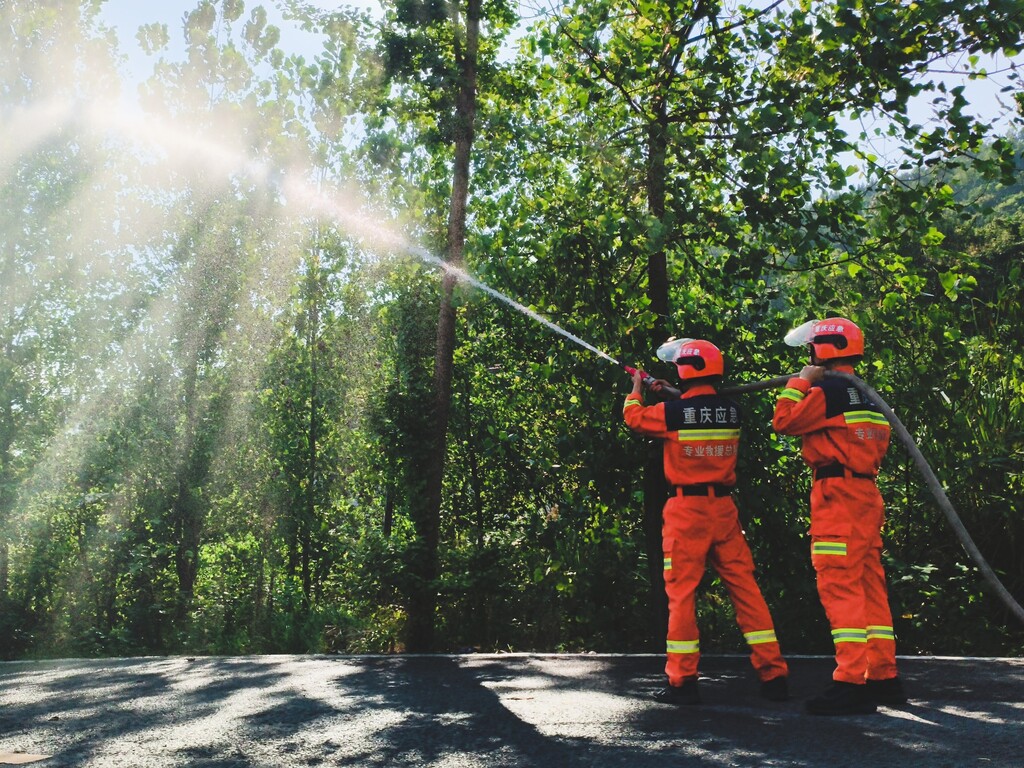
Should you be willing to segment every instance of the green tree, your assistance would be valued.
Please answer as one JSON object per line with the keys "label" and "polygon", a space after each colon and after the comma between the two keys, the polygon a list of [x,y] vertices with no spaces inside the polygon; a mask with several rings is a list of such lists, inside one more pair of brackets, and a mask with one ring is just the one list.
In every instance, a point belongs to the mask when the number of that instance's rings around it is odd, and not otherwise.
{"label": "green tree", "polygon": [[[71,108],[76,102],[109,98],[117,89],[114,55],[91,7],[5,3],[0,10],[0,39],[5,45],[0,60],[0,107],[6,136],[0,164],[3,206],[0,212],[0,349],[0,535],[0,615],[4,616],[2,656],[22,647],[44,621],[47,601],[36,602],[37,590],[53,578],[48,562],[27,563],[21,558],[33,548],[41,521],[28,519],[34,496],[49,492],[68,421],[72,420],[102,357],[105,335],[119,330],[122,320],[109,310],[122,296],[113,273],[132,270],[123,250],[110,250],[107,261],[97,264],[91,256],[96,244],[110,237],[116,226],[108,212],[88,202],[110,194],[113,180],[93,173],[93,167],[111,156],[75,140]],[[88,68],[94,76],[83,82],[75,73]]]}
{"label": "green tree", "polygon": [[[484,4],[478,0],[450,4],[402,0],[389,12],[382,40],[387,77],[406,86],[401,90],[403,103],[395,115],[401,120],[404,112],[424,120],[425,134],[437,155],[451,151],[451,175],[444,254],[445,263],[458,270],[463,266],[470,179],[470,161],[476,126],[478,88],[487,82],[486,72],[494,67],[497,46],[515,18],[505,3]],[[456,341],[456,311],[453,297],[458,274],[446,270],[443,276],[436,340],[433,392],[428,417],[433,425],[425,464],[421,469],[425,478],[424,491],[413,500],[412,515],[418,538],[411,552],[410,566],[414,591],[409,596],[408,646],[412,650],[432,650],[435,644],[434,630],[443,483],[452,392],[452,363]]]}
{"label": "green tree", "polygon": [[[792,365],[778,341],[788,324],[833,305],[855,310],[879,293],[836,293],[836,279],[867,266],[889,276],[889,292],[914,285],[900,246],[925,240],[949,204],[941,186],[910,188],[880,162],[869,172],[880,181],[869,189],[855,187],[843,155],[852,146],[839,117],[872,112],[894,119],[894,136],[914,165],[959,162],[978,147],[986,125],[967,119],[957,98],[939,114],[942,140],[925,145],[906,115],[909,95],[944,88],[928,69],[929,60],[975,48],[992,52],[1020,38],[1019,23],[1008,7],[955,9],[937,4],[897,12],[845,4],[783,7],[777,4],[760,11],[720,4],[652,5],[617,10],[592,3],[557,18],[524,43],[521,122],[509,121],[509,142],[517,151],[493,183],[496,216],[488,242],[502,248],[503,264],[488,273],[510,285],[528,285],[536,303],[571,320],[574,331],[593,323],[572,313],[577,297],[601,295],[591,276],[617,286],[621,299],[586,305],[612,327],[585,337],[637,338],[632,355],[658,341],[660,258],[667,257],[669,315],[683,317],[681,332],[722,341],[733,362],[732,375],[775,373]],[[784,537],[764,531],[780,552],[793,549],[803,521],[787,501],[798,462],[783,449],[746,464],[754,534],[760,520],[785,519]],[[877,39],[899,46],[911,35],[920,45],[906,46],[894,66],[871,53]],[[752,444],[769,444],[763,405],[755,402]],[[660,508],[664,495],[648,488],[648,543],[656,536],[653,511]],[[1010,31],[996,43],[978,38],[979,30],[1004,23]]]}
{"label": "green tree", "polygon": [[[288,0],[285,17],[324,37],[324,50],[311,57],[285,54],[264,9],[232,0],[199,0],[178,29],[148,24],[139,37],[153,55],[153,75],[140,90],[143,120],[114,108],[116,40],[98,25],[93,4],[4,4],[0,26],[3,122],[0,296],[0,595],[6,654],[430,649],[445,647],[634,650],[652,648],[661,633],[658,518],[664,495],[656,456],[621,425],[622,371],[487,295],[407,258],[399,231],[616,357],[664,375],[651,350],[670,332],[709,337],[727,350],[730,380],[775,376],[800,364],[780,339],[792,323],[830,312],[851,315],[869,334],[869,377],[904,417],[1011,591],[1019,592],[1020,407],[1019,185],[1019,139],[997,138],[935,67],[949,55],[979,78],[984,56],[1018,47],[1021,21],[1014,3],[775,3],[756,9],[730,3],[573,3],[524,32],[514,61],[500,49],[515,16],[505,4],[406,2],[388,7],[384,22]],[[901,643],[906,650],[1008,652],[1021,643],[991,602],[897,448],[881,477],[890,506],[889,556]],[[787,649],[823,650],[828,642],[804,551],[806,474],[795,445],[770,434],[773,394],[749,397],[738,501]],[[706,648],[740,649],[721,586],[707,579],[700,617]],[[871,136],[848,126],[875,119],[898,161],[870,154]],[[917,126],[910,104],[931,98],[935,121]],[[170,56],[170,34],[185,36],[185,57]]]}

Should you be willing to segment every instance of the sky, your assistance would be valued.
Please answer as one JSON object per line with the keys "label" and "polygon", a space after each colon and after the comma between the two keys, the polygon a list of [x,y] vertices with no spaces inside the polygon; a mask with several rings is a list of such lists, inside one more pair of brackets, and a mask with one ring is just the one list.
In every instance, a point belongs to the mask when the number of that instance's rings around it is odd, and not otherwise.
{"label": "sky", "polygon": [[[136,32],[140,26],[156,22],[167,24],[170,35],[170,52],[172,56],[183,49],[182,26],[184,16],[198,5],[199,0],[106,0],[99,13],[104,22],[116,30],[121,48],[127,58],[125,74],[129,81],[140,81],[152,70],[154,59],[145,55],[136,43]],[[244,13],[239,22],[247,19],[252,8],[262,5],[268,13],[269,23],[281,29],[280,47],[288,53],[301,53],[311,57],[320,50],[320,37],[301,30],[296,22],[284,19],[272,0],[246,0]],[[347,0],[341,3],[328,0],[305,0],[311,5],[328,10],[351,7],[377,15],[381,13],[380,0]]]}
{"label": "sky", "polygon": [[[172,43],[180,45],[182,20],[185,14],[196,7],[198,0],[106,0],[101,11],[102,18],[117,30],[122,48],[128,56],[129,75],[135,77],[145,74],[152,62],[142,54],[135,40],[135,32],[142,25],[154,22],[168,23]],[[282,33],[281,47],[288,52],[315,54],[319,49],[318,36],[302,31],[296,23],[284,20],[272,0],[247,0],[243,17],[247,19],[250,9],[260,4],[267,10],[271,23],[278,27]],[[964,79],[950,76],[949,86],[964,84],[968,87],[969,101],[980,117],[998,109],[999,88],[1007,84],[1005,77],[997,76],[990,80],[968,82]],[[382,12],[380,0],[305,0],[312,5],[328,10],[351,7],[378,15]],[[1004,58],[989,62],[991,72],[1000,69],[1008,63]],[[1018,63],[1024,66],[1024,58],[1018,58]],[[957,62],[946,62],[953,67]]]}
{"label": "sky", "polygon": [[[102,9],[102,18],[116,29],[122,49],[126,56],[125,75],[129,83],[141,81],[152,68],[153,60],[142,53],[135,39],[135,32],[142,25],[155,22],[168,23],[171,41],[169,55],[173,57],[183,49],[181,26],[184,15],[196,7],[198,0],[107,0]],[[1007,105],[1012,105],[1012,95],[1000,93],[1000,89],[1011,83],[1006,74],[996,74],[988,79],[970,81],[963,77],[950,74],[943,77],[949,87],[964,85],[970,113],[983,119],[990,119],[1007,111]],[[288,53],[299,53],[311,58],[320,50],[321,41],[319,36],[301,30],[295,22],[284,20],[273,0],[246,0],[245,19],[255,5],[261,5],[267,10],[270,22],[281,30],[281,48]],[[381,12],[380,0],[305,0],[328,11],[348,6],[379,16]],[[929,124],[933,109],[930,102],[936,95],[932,94],[913,105],[911,115],[915,122],[925,126]],[[884,158],[889,154],[884,137],[868,141],[865,148]],[[855,138],[863,129],[871,133],[876,128],[883,131],[885,126],[850,122],[846,129]],[[989,72],[997,73],[1010,63],[1004,58],[996,58],[985,63]],[[963,61],[936,62],[936,68],[963,69]],[[1024,67],[1024,55],[1017,57],[1018,65]]]}

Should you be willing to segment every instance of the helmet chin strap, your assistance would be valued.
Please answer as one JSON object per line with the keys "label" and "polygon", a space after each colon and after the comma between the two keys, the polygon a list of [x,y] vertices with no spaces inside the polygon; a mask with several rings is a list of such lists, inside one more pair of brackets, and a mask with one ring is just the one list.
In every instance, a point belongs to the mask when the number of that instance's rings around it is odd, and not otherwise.
{"label": "helmet chin strap", "polygon": [[828,369],[832,368],[836,360],[831,358],[827,359],[824,359],[817,356],[812,345],[809,345],[809,364],[815,366],[823,367]]}

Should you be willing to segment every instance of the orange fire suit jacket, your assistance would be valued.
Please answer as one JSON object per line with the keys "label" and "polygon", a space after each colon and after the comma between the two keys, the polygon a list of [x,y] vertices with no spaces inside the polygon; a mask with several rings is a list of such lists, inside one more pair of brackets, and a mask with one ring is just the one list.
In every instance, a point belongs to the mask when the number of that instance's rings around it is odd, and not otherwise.
{"label": "orange fire suit jacket", "polygon": [[[814,469],[838,465],[851,473],[875,477],[890,443],[890,425],[876,405],[868,400],[857,388],[839,379],[825,378],[813,384],[799,377],[792,377],[779,397],[773,419],[773,427],[780,434],[802,436],[802,457]],[[853,374],[851,366],[839,366],[836,370]]]}
{"label": "orange fire suit jacket", "polygon": [[[799,377],[792,377],[777,400],[773,426],[781,434],[802,436],[802,458],[815,470],[810,499],[811,560],[816,572],[819,596],[832,629],[837,665],[832,678],[840,682],[858,684],[867,679],[881,680],[896,676],[895,635],[880,556],[882,547],[881,530],[884,523],[884,503],[874,480],[890,441],[890,427],[882,412],[855,387],[841,380],[827,377],[813,384]],[[852,367],[844,366],[835,369],[852,374]]]}
{"label": "orange fire suit jacket", "polygon": [[624,421],[634,432],[662,439],[664,472],[666,480],[673,486],[712,484],[734,486],[736,481],[736,464],[741,423],[741,412],[737,402],[718,394],[711,385],[697,385],[690,388],[683,398],[643,407],[642,401],[624,409]]}

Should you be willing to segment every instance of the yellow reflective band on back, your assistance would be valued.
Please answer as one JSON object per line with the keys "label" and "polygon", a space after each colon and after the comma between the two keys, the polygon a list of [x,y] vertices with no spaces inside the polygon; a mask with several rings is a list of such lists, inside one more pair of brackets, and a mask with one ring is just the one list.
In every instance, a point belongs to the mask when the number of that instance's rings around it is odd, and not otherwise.
{"label": "yellow reflective band on back", "polygon": [[844,542],[830,542],[821,541],[812,543],[812,555],[822,555],[847,556],[847,544]]}
{"label": "yellow reflective band on back", "polygon": [[847,424],[867,423],[883,425],[888,425],[888,420],[881,414],[871,411],[851,411],[844,414],[844,419]]}
{"label": "yellow reflective band on back", "polygon": [[665,557],[663,563],[664,570],[672,570],[672,561],[671,557]]}
{"label": "yellow reflective band on back", "polygon": [[789,388],[785,388],[779,396],[779,399],[789,399],[798,402],[802,401],[806,396],[805,393],[797,389]]}
{"label": "yellow reflective band on back", "polygon": [[833,641],[837,644],[846,642],[855,643],[867,643],[867,633],[865,629],[853,628],[839,628],[832,630]]}
{"label": "yellow reflective band on back", "polygon": [[668,653],[678,653],[682,654],[697,653],[699,650],[699,641],[676,641],[668,640],[666,648]]}
{"label": "yellow reflective band on back", "polygon": [[777,642],[777,638],[774,630],[763,630],[746,633],[744,633],[744,638],[749,645]]}
{"label": "yellow reflective band on back", "polygon": [[740,429],[709,429],[707,430],[679,430],[678,435],[678,441],[697,441],[720,440],[731,440],[739,438]]}
{"label": "yellow reflective band on back", "polygon": [[895,640],[894,628],[890,626],[876,626],[867,626],[867,639],[882,639]]}

